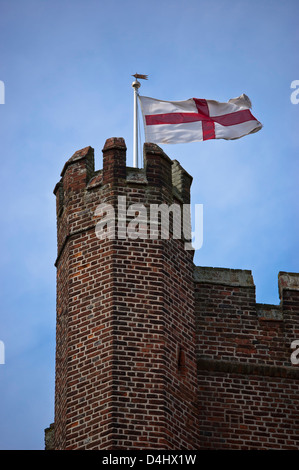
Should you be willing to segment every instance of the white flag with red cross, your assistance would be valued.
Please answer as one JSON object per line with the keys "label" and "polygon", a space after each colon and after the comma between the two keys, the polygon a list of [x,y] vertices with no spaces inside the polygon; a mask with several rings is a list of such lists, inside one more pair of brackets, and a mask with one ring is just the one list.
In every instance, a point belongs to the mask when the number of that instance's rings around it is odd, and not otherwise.
{"label": "white flag with red cross", "polygon": [[258,131],[262,128],[262,124],[253,116],[250,110],[251,106],[251,102],[247,96],[243,94],[239,97],[235,98],[223,103],[218,101],[201,99],[194,98],[183,101],[163,101],[143,96],[139,96],[144,123],[145,133],[145,141],[148,142],[164,144],[173,144],[184,143],[214,139],[220,139],[233,140]]}

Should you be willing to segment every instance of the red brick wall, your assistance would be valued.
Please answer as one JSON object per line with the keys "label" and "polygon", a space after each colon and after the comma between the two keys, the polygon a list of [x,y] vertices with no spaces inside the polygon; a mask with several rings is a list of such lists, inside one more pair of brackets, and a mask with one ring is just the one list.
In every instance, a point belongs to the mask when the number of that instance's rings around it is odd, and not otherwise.
{"label": "red brick wall", "polygon": [[298,407],[298,378],[294,385],[294,380],[285,378],[264,376],[256,372],[252,374],[247,371],[242,374],[227,372],[215,372],[212,367],[211,371],[204,370],[199,372],[199,389],[201,397],[200,421],[201,449],[263,450],[276,449],[285,450],[289,449],[298,450],[298,428],[299,424]]}
{"label": "red brick wall", "polygon": [[189,202],[191,178],[175,164],[175,188],[172,182],[172,161],[155,145],[146,145],[144,170],[126,168],[126,149],[123,139],[108,139],[103,150],[103,171],[93,172],[93,152],[90,147],[78,152],[66,163],[60,182],[56,185],[58,233],[57,282],[57,345],[55,415],[55,447],[62,449],[128,449],[132,448],[187,449],[198,449],[197,387],[196,373],[194,301],[193,280],[193,252],[185,252],[183,240],[142,239],[130,240],[98,240],[95,231],[97,220],[95,210],[100,203],[109,203],[116,207],[118,196],[126,196],[127,204],[140,203],[147,205],[155,203]]}
{"label": "red brick wall", "polygon": [[250,271],[229,270],[208,268],[195,268],[195,288],[198,346],[197,350],[200,405],[199,413],[201,449],[298,449],[299,439],[299,401],[297,392],[299,381],[299,369],[290,362],[291,351],[290,346],[292,341],[299,338],[298,324],[299,302],[299,291],[289,279],[298,281],[298,276],[282,273],[279,277],[281,300],[281,306],[255,304],[255,289]]}

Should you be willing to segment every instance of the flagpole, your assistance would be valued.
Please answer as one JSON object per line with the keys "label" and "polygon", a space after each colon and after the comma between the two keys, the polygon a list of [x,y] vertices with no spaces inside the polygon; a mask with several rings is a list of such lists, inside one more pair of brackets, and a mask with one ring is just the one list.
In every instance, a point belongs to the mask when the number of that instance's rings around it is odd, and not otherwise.
{"label": "flagpole", "polygon": [[133,127],[134,125],[133,134],[133,167],[138,168],[138,113],[138,90],[141,86],[140,82],[136,79],[132,84],[132,86],[134,89],[134,122]]}

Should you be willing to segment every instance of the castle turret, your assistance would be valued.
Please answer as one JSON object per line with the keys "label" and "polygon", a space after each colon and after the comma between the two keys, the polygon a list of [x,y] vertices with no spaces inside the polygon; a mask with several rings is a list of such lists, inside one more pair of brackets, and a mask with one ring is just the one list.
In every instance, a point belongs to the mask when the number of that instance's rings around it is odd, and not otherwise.
{"label": "castle turret", "polygon": [[54,191],[57,199],[58,256],[56,261],[57,273],[57,333],[54,447],[58,449],[198,449],[197,430],[198,426],[197,401],[193,275],[193,252],[185,249],[183,237],[173,237],[175,221],[170,217],[168,238],[160,229],[162,214],[150,226],[150,208],[169,207],[173,204],[180,208],[190,201],[191,177],[156,145],[144,144],[144,169],[126,167],[126,145],[122,138],[111,138],[106,141],[103,151],[103,169],[95,172],[93,148],[88,147],[77,152],[67,161]]}

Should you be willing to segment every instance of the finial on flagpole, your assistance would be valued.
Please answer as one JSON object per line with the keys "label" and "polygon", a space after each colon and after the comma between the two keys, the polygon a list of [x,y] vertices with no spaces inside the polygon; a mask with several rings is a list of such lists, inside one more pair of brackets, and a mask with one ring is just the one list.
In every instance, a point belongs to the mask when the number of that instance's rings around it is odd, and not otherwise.
{"label": "finial on flagpole", "polygon": [[138,80],[138,78],[141,79],[147,80],[149,76],[140,74],[135,73],[137,74],[132,75],[136,79],[132,84],[133,89],[134,87],[134,122],[133,151],[133,167],[138,168],[138,113],[137,101],[138,93],[138,89],[140,88],[141,84]]}

